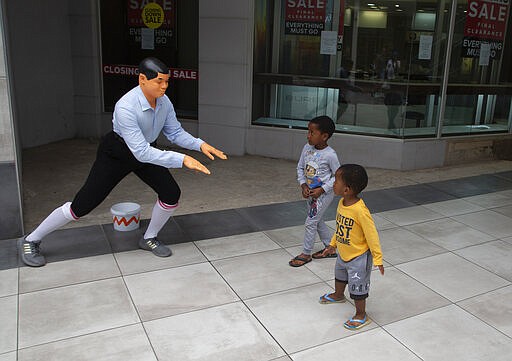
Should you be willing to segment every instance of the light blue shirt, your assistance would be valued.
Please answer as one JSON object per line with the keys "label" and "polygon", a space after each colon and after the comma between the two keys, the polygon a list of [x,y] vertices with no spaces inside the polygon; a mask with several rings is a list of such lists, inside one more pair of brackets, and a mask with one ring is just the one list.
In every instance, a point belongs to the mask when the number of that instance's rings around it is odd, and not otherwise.
{"label": "light blue shirt", "polygon": [[184,148],[199,151],[201,145],[204,141],[191,135],[182,128],[181,123],[177,120],[173,105],[166,95],[156,99],[156,109],[151,108],[139,85],[127,93],[116,103],[113,115],[113,131],[121,136],[136,159],[144,163],[150,163],[168,168],[180,168],[183,164],[184,154],[172,151],[163,151],[149,145],[158,138],[160,131],[172,143]]}
{"label": "light blue shirt", "polygon": [[332,192],[335,178],[335,171],[340,167],[340,162],[334,149],[329,146],[321,150],[316,149],[315,147],[306,143],[303,149],[297,165],[297,178],[299,185],[306,183],[311,188],[315,188],[320,186],[324,189],[325,193]]}

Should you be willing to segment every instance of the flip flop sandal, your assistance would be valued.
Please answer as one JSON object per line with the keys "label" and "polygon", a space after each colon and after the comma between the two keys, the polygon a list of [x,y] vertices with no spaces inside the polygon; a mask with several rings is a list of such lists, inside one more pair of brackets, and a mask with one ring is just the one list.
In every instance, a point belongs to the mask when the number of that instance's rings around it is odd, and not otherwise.
{"label": "flip flop sandal", "polygon": [[[289,265],[293,267],[299,267],[304,265],[312,261],[312,258],[310,258],[308,259],[303,257],[297,256],[290,261],[289,260]],[[295,261],[299,261],[304,263],[298,264],[296,264],[292,262]]]}
{"label": "flip flop sandal", "polygon": [[347,300],[344,298],[340,300],[336,300],[330,297],[328,293],[327,293],[320,297],[319,302],[321,304],[330,304],[339,303],[343,303]]}
{"label": "flip flop sandal", "polygon": [[336,252],[329,254],[325,256],[323,256],[323,251],[324,253],[325,247],[324,250],[318,251],[314,253],[313,252],[312,258],[316,259],[331,258],[335,258],[337,257],[337,253]]}
{"label": "flip flop sandal", "polygon": [[[348,321],[344,322],[344,327],[350,330],[356,330],[361,328],[371,323],[371,321],[366,315],[363,320],[350,318]],[[349,322],[351,322],[360,323],[357,325],[350,325]]]}

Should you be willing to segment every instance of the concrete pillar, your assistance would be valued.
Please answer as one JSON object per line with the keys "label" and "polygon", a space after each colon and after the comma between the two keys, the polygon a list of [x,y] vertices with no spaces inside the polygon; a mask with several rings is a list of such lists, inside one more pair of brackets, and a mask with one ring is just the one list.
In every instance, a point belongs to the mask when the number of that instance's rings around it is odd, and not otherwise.
{"label": "concrete pillar", "polygon": [[252,44],[252,22],[253,0],[199,0],[199,95],[198,104],[199,136],[211,144],[232,155],[243,155],[245,151],[245,138],[246,130],[250,123],[251,84]]}
{"label": "concrete pillar", "polygon": [[0,2],[0,202],[2,205],[0,211],[0,239],[16,238],[22,235],[23,231],[23,225],[21,205],[21,188],[19,179],[20,169],[19,157],[16,151],[16,141],[12,107],[8,68],[6,59],[5,22],[4,2]]}

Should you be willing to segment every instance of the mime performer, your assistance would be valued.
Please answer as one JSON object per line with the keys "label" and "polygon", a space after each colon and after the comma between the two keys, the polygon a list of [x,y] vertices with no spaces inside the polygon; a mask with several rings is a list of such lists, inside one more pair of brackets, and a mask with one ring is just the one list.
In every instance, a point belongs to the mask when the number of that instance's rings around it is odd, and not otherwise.
{"label": "mime performer", "polygon": [[152,211],[151,219],[147,229],[138,243],[139,247],[161,257],[169,257],[172,253],[171,249],[157,240],[157,235],[177,208],[181,191],[168,169],[184,167],[210,175],[209,169],[192,157],[178,152],[156,149],[155,142],[161,131],[170,142],[187,149],[200,151],[213,160],[215,156],[221,159],[228,159],[225,154],[202,140],[194,137],[183,129],[176,117],[173,105],[165,93],[169,83],[169,68],[160,60],[151,57],[142,60],[139,66],[139,85],[128,92],[116,103],[112,118],[113,130],[103,137],[98,147],[96,159],[85,183],[75,196],[72,202],[68,202],[54,210],[33,232],[17,241],[22,260],[26,265],[36,267],[45,266],[46,260],[40,249],[41,240],[47,235],[71,221],[75,221],[89,213],[98,206],[124,177],[133,172],[156,192],[158,197]]}

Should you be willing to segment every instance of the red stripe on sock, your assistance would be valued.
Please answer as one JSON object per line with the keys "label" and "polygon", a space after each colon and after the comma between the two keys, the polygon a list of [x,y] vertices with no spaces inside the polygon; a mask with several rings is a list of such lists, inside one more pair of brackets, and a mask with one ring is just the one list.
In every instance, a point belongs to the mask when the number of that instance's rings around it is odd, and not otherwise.
{"label": "red stripe on sock", "polygon": [[71,216],[76,220],[80,219],[79,218],[79,217],[76,216],[73,211],[71,207],[71,205],[69,208]]}
{"label": "red stripe on sock", "polygon": [[173,205],[169,205],[165,203],[158,199],[158,202],[161,207],[166,210],[170,210],[175,208],[178,207],[178,203],[177,203]]}

